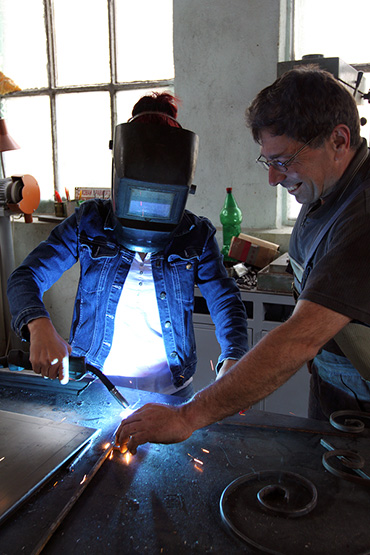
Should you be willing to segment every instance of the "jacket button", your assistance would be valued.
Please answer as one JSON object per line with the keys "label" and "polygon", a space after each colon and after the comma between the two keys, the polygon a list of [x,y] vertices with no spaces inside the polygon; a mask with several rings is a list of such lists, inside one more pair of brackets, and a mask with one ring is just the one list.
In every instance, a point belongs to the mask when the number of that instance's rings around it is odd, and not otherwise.
{"label": "jacket button", "polygon": [[192,263],[187,263],[186,265],[186,269],[189,270],[192,268]]}
{"label": "jacket button", "polygon": [[174,350],[170,355],[172,359],[173,358],[176,358],[177,354]]}
{"label": "jacket button", "polygon": [[160,299],[165,299],[166,297],[166,293],[165,292],[161,292],[160,295]]}
{"label": "jacket button", "polygon": [[170,321],[166,321],[164,326],[166,327],[164,328],[170,328],[171,326],[171,322]]}

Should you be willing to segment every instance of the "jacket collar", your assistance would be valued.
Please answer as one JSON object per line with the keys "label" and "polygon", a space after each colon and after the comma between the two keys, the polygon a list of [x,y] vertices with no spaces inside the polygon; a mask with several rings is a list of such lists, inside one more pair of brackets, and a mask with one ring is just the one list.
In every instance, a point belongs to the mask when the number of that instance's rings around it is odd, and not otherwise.
{"label": "jacket collar", "polygon": [[111,201],[109,203],[109,207],[104,223],[104,229],[109,230],[114,230],[117,226],[119,222],[115,216],[113,211],[113,207]]}

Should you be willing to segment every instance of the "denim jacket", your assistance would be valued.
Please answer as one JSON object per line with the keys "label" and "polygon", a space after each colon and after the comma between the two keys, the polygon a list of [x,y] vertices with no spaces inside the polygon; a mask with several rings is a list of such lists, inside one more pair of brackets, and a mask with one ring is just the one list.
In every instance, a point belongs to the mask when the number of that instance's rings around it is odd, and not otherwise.
{"label": "denim jacket", "polygon": [[[93,200],[84,202],[71,216],[55,227],[50,236],[31,252],[20,266],[13,272],[8,281],[8,296],[12,318],[12,328],[22,338],[29,340],[27,324],[30,320],[40,317],[50,317],[42,301],[43,294],[56,282],[63,273],[78,261],[80,262],[80,277],[76,297],[69,341],[73,355],[86,357],[87,362],[101,369],[110,350],[113,336],[115,312],[134,254],[119,243],[115,229],[119,224],[113,213],[111,201]],[[166,354],[175,387],[179,387],[195,373],[197,358],[192,316],[194,307],[194,285],[198,286],[207,303],[221,349],[218,365],[226,358],[240,359],[248,349],[246,313],[234,280],[227,275],[215,237],[215,229],[208,219],[185,211],[183,218],[174,236],[163,252],[152,254],[152,269]]]}

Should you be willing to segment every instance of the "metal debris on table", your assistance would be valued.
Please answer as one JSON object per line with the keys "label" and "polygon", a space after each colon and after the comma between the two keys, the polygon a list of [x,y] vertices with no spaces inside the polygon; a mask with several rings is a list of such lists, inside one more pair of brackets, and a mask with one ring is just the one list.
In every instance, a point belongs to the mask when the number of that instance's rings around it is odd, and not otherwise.
{"label": "metal debris on table", "polygon": [[257,270],[251,266],[246,266],[242,262],[232,267],[233,272],[233,276],[235,279],[240,289],[249,290],[255,289],[257,286]]}

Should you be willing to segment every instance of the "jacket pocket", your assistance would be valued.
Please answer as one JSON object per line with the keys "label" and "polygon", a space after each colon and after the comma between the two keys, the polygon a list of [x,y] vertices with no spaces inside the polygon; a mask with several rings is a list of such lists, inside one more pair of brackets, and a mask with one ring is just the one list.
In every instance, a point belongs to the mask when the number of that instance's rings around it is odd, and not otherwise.
{"label": "jacket pocket", "polygon": [[173,257],[170,266],[172,285],[176,300],[180,301],[188,307],[192,307],[194,300],[194,294],[195,278],[197,270],[197,264],[198,260],[196,258],[188,259],[183,259],[179,257]]}
{"label": "jacket pocket", "polygon": [[81,272],[80,285],[83,290],[87,292],[100,292],[105,288],[108,275],[115,265],[113,260],[117,259],[119,252],[118,246],[96,238],[92,239],[85,237],[80,241],[80,260]]}

